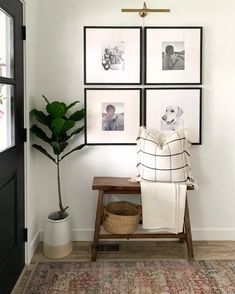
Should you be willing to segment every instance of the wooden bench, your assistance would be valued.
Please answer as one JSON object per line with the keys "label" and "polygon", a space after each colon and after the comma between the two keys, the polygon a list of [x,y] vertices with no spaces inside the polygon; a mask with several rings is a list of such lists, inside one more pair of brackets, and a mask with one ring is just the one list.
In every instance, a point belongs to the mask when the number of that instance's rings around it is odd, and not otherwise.
{"label": "wooden bench", "polygon": [[[187,196],[186,197],[185,209],[184,222],[184,229],[182,233],[175,234],[167,233],[142,233],[135,232],[131,234],[119,235],[120,234],[101,233],[101,228],[103,216],[104,208],[104,195],[121,194],[140,194],[140,184],[128,181],[130,178],[116,177],[94,177],[93,181],[92,190],[98,190],[98,198],[96,216],[94,236],[92,247],[92,256],[91,260],[96,262],[97,254],[97,250],[98,244],[100,239],[113,239],[154,238],[179,238],[181,242],[186,241],[188,254],[188,258],[191,260],[194,259],[194,255],[193,248],[191,230],[189,212]],[[193,186],[187,186],[187,190],[194,190]]]}

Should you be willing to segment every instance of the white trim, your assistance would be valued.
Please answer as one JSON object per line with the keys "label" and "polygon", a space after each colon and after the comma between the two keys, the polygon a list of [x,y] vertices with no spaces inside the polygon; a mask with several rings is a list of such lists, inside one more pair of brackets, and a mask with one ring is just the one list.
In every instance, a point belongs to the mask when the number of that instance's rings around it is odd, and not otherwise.
{"label": "white trim", "polygon": [[[25,224],[25,228],[29,228],[29,197],[28,199],[29,191],[29,186],[28,177],[29,173],[28,164],[29,155],[28,150],[28,142],[27,142],[25,143],[24,144],[24,193],[24,201],[25,209],[24,207],[25,221],[24,219]],[[23,79],[24,87],[24,126],[28,131],[29,125],[29,123],[27,114],[29,110],[28,104],[26,86],[27,88],[26,79],[26,41],[23,41],[23,67],[24,75]],[[30,245],[31,245],[38,233],[37,233],[32,242],[29,245],[29,242],[25,243],[25,264],[29,264],[33,255],[34,251],[32,253],[32,249]],[[26,1],[22,0],[20,1],[23,5],[23,24],[25,27],[26,23],[26,7],[25,2]],[[28,231],[28,237],[29,235],[29,229]],[[27,133],[27,137],[28,139],[28,135]]]}
{"label": "white trim", "polygon": [[44,230],[40,230],[39,233],[39,238],[40,242],[44,242],[43,241]]}
{"label": "white trim", "polygon": [[235,228],[229,228],[231,229],[223,228],[208,228],[202,229],[194,228],[196,229],[192,229],[192,236],[193,240],[197,241],[201,240],[210,241],[220,241],[218,240],[225,241],[235,241]]}
{"label": "white trim", "polygon": [[28,250],[26,252],[26,259],[25,261],[27,265],[29,265],[36,250],[40,242],[40,231],[38,231],[35,235],[33,239],[30,243],[28,241]]}
{"label": "white trim", "polygon": [[91,241],[93,240],[94,230],[95,229],[73,229],[72,231],[72,235],[73,241]]}
{"label": "white trim", "polygon": [[[207,229],[192,229],[192,237],[194,241],[235,241],[235,229],[219,229],[209,228]],[[73,241],[92,241],[93,239],[94,230],[92,229],[73,229],[72,232]],[[41,230],[40,233],[40,241],[43,241],[43,230]],[[131,239],[129,240],[136,241],[140,240],[144,241],[148,241],[149,239]],[[160,240],[158,239],[150,239],[155,241]],[[126,239],[122,239],[123,242]],[[175,239],[170,239],[173,240]]]}

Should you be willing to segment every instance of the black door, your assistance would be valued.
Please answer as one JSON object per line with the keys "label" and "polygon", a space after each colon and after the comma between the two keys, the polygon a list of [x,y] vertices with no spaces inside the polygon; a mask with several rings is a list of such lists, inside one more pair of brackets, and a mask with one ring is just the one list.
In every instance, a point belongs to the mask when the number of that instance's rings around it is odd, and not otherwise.
{"label": "black door", "polygon": [[25,264],[24,227],[24,145],[23,141],[24,121],[23,92],[23,32],[22,28],[23,22],[23,8],[22,3],[18,0],[0,0],[0,294],[10,293]]}

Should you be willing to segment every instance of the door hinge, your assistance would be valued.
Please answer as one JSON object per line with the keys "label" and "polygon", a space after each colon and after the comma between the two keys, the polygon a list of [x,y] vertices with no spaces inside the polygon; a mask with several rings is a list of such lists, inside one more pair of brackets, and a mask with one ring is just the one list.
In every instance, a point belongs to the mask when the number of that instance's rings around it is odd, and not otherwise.
{"label": "door hinge", "polygon": [[25,127],[23,130],[23,142],[27,142],[27,130]]}
{"label": "door hinge", "polygon": [[25,40],[26,40],[26,26],[22,26],[22,39]]}
{"label": "door hinge", "polygon": [[28,229],[26,228],[24,228],[23,233],[23,241],[26,242],[28,241]]}

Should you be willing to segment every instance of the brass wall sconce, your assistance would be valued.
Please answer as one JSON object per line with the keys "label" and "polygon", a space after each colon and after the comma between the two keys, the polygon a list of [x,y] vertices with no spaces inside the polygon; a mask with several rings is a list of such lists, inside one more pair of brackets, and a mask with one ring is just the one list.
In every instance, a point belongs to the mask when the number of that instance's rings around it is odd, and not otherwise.
{"label": "brass wall sconce", "polygon": [[139,13],[139,16],[142,17],[146,17],[146,16],[149,12],[153,12],[164,13],[171,12],[171,10],[169,9],[152,9],[148,8],[146,2],[144,2],[143,7],[142,9],[123,9],[120,11],[125,12],[135,12]]}

